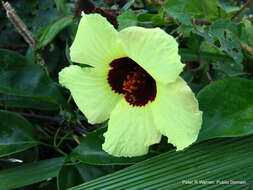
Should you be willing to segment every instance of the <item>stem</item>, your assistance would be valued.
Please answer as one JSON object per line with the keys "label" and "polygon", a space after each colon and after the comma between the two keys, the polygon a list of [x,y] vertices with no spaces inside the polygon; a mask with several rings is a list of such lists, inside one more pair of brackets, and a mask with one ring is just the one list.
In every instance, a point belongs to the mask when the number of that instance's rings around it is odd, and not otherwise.
{"label": "stem", "polygon": [[57,137],[61,129],[60,127],[59,127],[56,132],[54,136],[53,144],[55,148],[56,146],[57,148],[57,142],[56,144]]}
{"label": "stem", "polygon": [[107,19],[117,30],[118,26],[117,18],[117,14],[116,12],[112,10],[108,10],[97,7],[95,4],[92,0],[78,0],[76,4],[76,8],[75,13],[76,16],[81,16],[82,11],[87,14],[94,13],[98,13],[107,18]]}
{"label": "stem", "polygon": [[218,16],[220,19],[221,15],[221,9],[218,5],[217,7],[218,11]]}
{"label": "stem", "polygon": [[26,26],[19,16],[17,15],[15,10],[12,7],[9,2],[3,2],[2,0],[2,4],[6,12],[6,15],[7,17],[15,27],[16,29],[19,33],[30,46],[34,49],[36,46],[36,42],[32,36],[31,33]]}
{"label": "stem", "polygon": [[65,156],[66,158],[68,155],[68,154],[64,152],[60,149],[56,147],[55,146],[56,151]]}
{"label": "stem", "polygon": [[208,13],[205,6],[203,2],[203,0],[200,0],[200,4],[202,9],[204,13],[206,18],[208,18]]}
{"label": "stem", "polygon": [[231,19],[233,19],[239,15],[244,9],[252,3],[252,0],[247,0],[247,2],[235,13]]}
{"label": "stem", "polygon": [[58,149],[62,143],[67,137],[73,133],[72,131],[68,133],[67,133],[61,138],[59,142],[56,146]]}
{"label": "stem", "polygon": [[239,41],[239,42],[242,48],[248,52],[249,54],[253,55],[253,48],[249,46],[249,45],[245,43],[240,40]]}
{"label": "stem", "polygon": [[141,25],[152,24],[152,21],[138,21],[139,22],[137,23]]}
{"label": "stem", "polygon": [[77,165],[83,162],[79,161],[77,161],[75,162],[64,163],[64,166],[68,166]]}
{"label": "stem", "polygon": [[159,0],[151,0],[152,3],[159,6],[160,8],[163,4],[163,1]]}
{"label": "stem", "polygon": [[36,56],[37,64],[41,66],[46,72],[49,76],[49,73],[47,67],[45,66],[45,62],[43,58],[39,53],[37,49],[37,43],[32,34],[27,27],[20,17],[19,17],[14,9],[9,2],[7,2],[1,1],[4,8],[6,12],[6,15],[7,17],[14,26],[18,32],[24,39],[27,42],[34,52]]}
{"label": "stem", "polygon": [[6,49],[15,50],[19,50],[22,49],[20,50],[27,49],[27,45],[23,45],[13,44],[8,44],[6,45],[0,45],[0,49]]}
{"label": "stem", "polygon": [[211,22],[209,21],[197,19],[193,22],[195,22],[195,24],[204,25],[211,25]]}
{"label": "stem", "polygon": [[[192,19],[192,23],[193,22],[198,25],[210,25],[213,24],[209,21],[200,19]],[[172,17],[167,18],[171,21],[175,20],[172,18],[174,17]]]}
{"label": "stem", "polygon": [[36,119],[45,120],[51,121],[57,123],[58,123],[62,122],[63,118],[57,117],[44,116],[42,115],[32,114],[20,112],[15,112],[23,116],[24,117]]}
{"label": "stem", "polygon": [[[209,82],[209,83],[213,82],[212,76],[211,75],[208,70],[205,70],[205,73]],[[202,60],[199,50],[197,53],[199,63],[202,64]]]}
{"label": "stem", "polygon": [[[61,125],[64,123],[64,119],[60,117],[53,117],[40,115],[34,114],[25,113],[21,112],[15,112],[17,113],[23,116],[23,117],[35,119],[44,120],[50,121],[58,124]],[[82,135],[83,136],[88,134],[89,133],[89,129],[91,126],[90,124],[86,123],[84,124],[86,125],[82,125],[81,123],[82,128],[81,128],[77,126],[73,126],[75,125],[71,126],[71,127],[74,131],[80,135]],[[79,126],[81,122],[79,120]],[[89,127],[88,129],[86,128]]]}
{"label": "stem", "polygon": [[55,146],[42,142],[39,142],[40,145],[46,146],[52,148],[53,148],[58,152],[66,157],[68,156],[68,154],[64,152],[59,148]]}

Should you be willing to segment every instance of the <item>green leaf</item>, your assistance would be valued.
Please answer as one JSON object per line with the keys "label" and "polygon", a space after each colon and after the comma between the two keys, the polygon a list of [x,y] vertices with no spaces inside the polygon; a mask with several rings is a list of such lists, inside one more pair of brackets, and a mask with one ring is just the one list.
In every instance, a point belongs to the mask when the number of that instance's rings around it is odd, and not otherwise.
{"label": "green leaf", "polygon": [[208,20],[212,20],[212,19],[217,17],[218,15],[218,10],[216,4],[216,0],[194,0],[188,1],[190,0],[179,0],[175,1],[171,0],[168,0],[164,3],[163,8],[165,12],[166,12],[172,17],[176,19],[184,25],[193,26],[191,20],[190,16],[194,16],[195,19],[199,19],[197,18]]}
{"label": "green leaf", "polygon": [[61,13],[65,15],[71,11],[69,9],[66,5],[66,0],[54,0],[58,11]]}
{"label": "green leaf", "polygon": [[22,151],[37,145],[38,141],[36,141],[36,132],[34,127],[25,119],[19,115],[15,113],[7,111],[0,110],[0,129],[1,127],[0,134],[0,157],[1,157]]}
{"label": "green leaf", "polygon": [[186,2],[187,6],[186,4],[185,10],[192,16],[194,16],[194,18],[199,19],[197,18],[208,20],[213,20],[213,19],[218,17],[218,9],[216,4],[216,0],[194,0],[188,1],[190,0],[184,0],[184,2]]}
{"label": "green leaf", "polygon": [[39,49],[40,48],[45,47],[47,45],[56,37],[59,32],[60,32],[68,26],[73,23],[73,17],[71,16],[66,16],[57,20],[53,23],[48,26],[44,31],[40,39]]}
{"label": "green leaf", "polygon": [[29,97],[16,96],[10,95],[0,95],[0,104],[1,106],[17,108],[30,108],[40,110],[58,110],[58,106],[55,104],[53,104],[43,100]]}
{"label": "green leaf", "polygon": [[75,186],[80,184],[84,182],[86,182],[85,181],[79,171],[77,167],[77,165],[71,166],[73,165],[67,165],[62,167],[57,177],[57,181],[58,187],[59,190],[66,190],[67,188]]}
{"label": "green leaf", "polygon": [[88,135],[83,137],[81,140],[81,144],[76,147],[72,152],[70,155],[70,159],[74,162],[78,160],[82,162],[87,164],[104,165],[110,165],[114,164],[117,165],[121,165],[132,164],[146,159],[150,157],[150,155],[148,155],[140,157],[129,158],[119,157],[115,157],[111,155],[110,155],[102,150],[102,144],[104,143],[104,139],[103,134],[106,130],[105,126],[104,128],[100,128],[93,132],[88,134]]}
{"label": "green leaf", "polygon": [[0,171],[0,189],[3,190],[7,190],[16,188],[24,186],[42,181],[53,177],[57,176],[59,171],[61,167],[64,162],[64,158],[62,157],[58,157],[60,158],[55,158],[49,159],[27,164],[9,169],[4,170]]}
{"label": "green leaf", "polygon": [[237,27],[235,24],[228,20],[223,19],[219,19],[214,23],[210,26],[209,31],[204,30],[200,27],[196,27],[197,31],[194,31],[198,34],[202,36],[217,49],[220,51],[223,51],[233,58],[236,63],[239,64],[243,61],[243,55],[241,49],[241,48],[237,34],[238,34]]}
{"label": "green leaf", "polygon": [[134,11],[127,11],[117,17],[117,20],[119,25],[118,30],[121,30],[127,27],[134,26],[138,25],[137,24],[137,18]]}
{"label": "green leaf", "polygon": [[241,7],[235,6],[233,6],[230,2],[226,2],[219,0],[217,1],[217,5],[227,13],[235,12],[241,9],[239,8]]}
{"label": "green leaf", "polygon": [[127,10],[135,3],[135,0],[131,0],[127,2],[122,8],[122,10],[126,11]]}
{"label": "green leaf", "polygon": [[[35,33],[38,40],[40,36],[43,32],[46,27],[60,16],[56,8],[52,7],[55,6],[55,5],[53,1],[39,1],[39,5],[36,5],[40,8],[39,9],[35,11],[36,16],[31,16],[31,10],[27,13],[29,13],[27,17],[30,17],[30,21],[32,26],[32,32]],[[29,9],[29,7],[24,7],[25,9]],[[28,23],[26,22],[25,22],[26,24]],[[21,18],[23,18],[22,16]]]}
{"label": "green leaf", "polygon": [[[114,173],[83,184],[79,186],[68,189],[71,190],[84,190],[107,189],[129,189],[133,190],[142,189],[204,189],[220,190],[225,189],[250,189],[253,178],[252,172],[253,168],[252,164],[253,150],[253,136],[230,139],[218,139],[201,143],[193,146],[185,151],[174,151],[168,152],[136,164],[135,165]],[[228,180],[229,184],[219,184],[218,180]],[[233,181],[240,181],[244,184],[231,184]],[[205,182],[209,181],[214,184],[209,185],[200,184]],[[184,184],[186,180],[194,184]]]}
{"label": "green leaf", "polygon": [[179,12],[183,12],[184,8],[185,8],[186,4],[184,0],[173,1],[171,0],[167,0],[164,6],[165,10],[170,13],[173,14],[177,14]]}
{"label": "green leaf", "polygon": [[[215,53],[204,52],[200,51],[200,55],[203,60],[206,61],[214,61],[214,60],[218,61],[229,62],[233,61],[229,56],[223,55],[222,55]],[[193,51],[189,49],[184,48],[180,48],[179,51],[180,56],[181,54],[181,59],[184,61],[199,61],[198,58],[198,56],[195,51]]]}
{"label": "green leaf", "polygon": [[250,21],[246,19],[245,18],[244,22],[246,33],[248,38],[249,46],[250,44],[253,48],[253,27]]}
{"label": "green leaf", "polygon": [[213,80],[220,79],[228,77],[237,77],[241,75],[247,75],[247,73],[243,72],[243,65],[241,64],[237,64],[234,62],[233,61],[229,62],[230,61],[226,62],[222,61],[223,62],[215,61],[214,61],[211,63],[213,67],[211,68],[214,70],[213,75]]}
{"label": "green leaf", "polygon": [[62,167],[57,178],[58,188],[58,189],[62,190],[66,190],[67,188],[82,184],[83,182],[95,179],[97,178],[113,172],[113,166],[99,166],[82,164],[78,164],[76,165],[67,165]]}
{"label": "green leaf", "polygon": [[[37,190],[58,190],[57,187],[57,186],[54,182],[50,181],[46,181],[39,184],[39,189]],[[26,189],[20,189],[20,188],[17,190],[28,190]],[[34,187],[29,186],[32,188]],[[34,186],[36,186],[35,184]]]}
{"label": "green leaf", "polygon": [[252,134],[253,132],[253,81],[245,79],[237,78],[226,78],[228,79],[220,80],[216,81],[207,86],[199,92],[198,97],[200,108],[203,112],[203,124],[199,136],[198,141],[219,137],[234,137]]}
{"label": "green leaf", "polygon": [[0,65],[1,63],[0,72],[0,92],[7,95],[11,95],[28,97],[35,98],[55,104],[59,106],[62,105],[69,108],[69,105],[64,98],[56,85],[40,67],[40,66],[34,63],[27,58],[13,51],[3,50],[0,49]]}
{"label": "green leaf", "polygon": [[191,26],[192,24],[191,20],[189,16],[185,11],[184,9],[186,5],[185,1],[183,0],[176,0],[178,1],[172,0],[167,0],[165,4],[163,6],[164,11],[168,13],[170,16],[182,23],[182,24]]}
{"label": "green leaf", "polygon": [[210,34],[213,35],[213,45],[215,42],[216,37],[218,39],[220,43],[220,48],[219,45],[216,45],[220,51],[224,51],[233,58],[235,62],[239,64],[242,62],[243,58],[241,48],[237,34],[237,27],[230,21],[221,19],[219,20],[210,26]]}
{"label": "green leaf", "polygon": [[70,49],[68,43],[66,43],[65,51],[65,55],[67,59],[69,64],[72,65],[73,63],[71,60],[70,53]]}
{"label": "green leaf", "polygon": [[154,14],[146,13],[139,13],[137,19],[138,17],[138,21],[143,22],[147,22],[151,21],[153,16],[154,16]]}
{"label": "green leaf", "polygon": [[164,17],[164,13],[162,9],[159,9],[158,13],[152,16],[152,20],[151,18],[152,23],[152,27],[161,26],[165,25],[166,23]]}

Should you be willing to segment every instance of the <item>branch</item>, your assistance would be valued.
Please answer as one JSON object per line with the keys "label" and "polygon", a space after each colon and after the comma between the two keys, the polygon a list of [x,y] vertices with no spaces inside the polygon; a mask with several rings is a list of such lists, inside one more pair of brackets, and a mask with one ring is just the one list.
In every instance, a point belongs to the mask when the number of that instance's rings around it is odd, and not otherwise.
{"label": "branch", "polygon": [[37,47],[36,46],[36,43],[30,32],[24,23],[21,19],[16,13],[14,9],[12,7],[8,2],[3,2],[2,0],[2,4],[6,12],[6,15],[7,17],[15,27],[16,29],[19,33],[29,45],[33,48]]}
{"label": "branch", "polygon": [[[206,75],[209,82],[209,83],[213,82],[212,76],[211,75],[208,70],[205,70]],[[200,50],[199,52],[198,50],[197,55],[199,63],[199,64],[203,64],[202,59],[200,54]]]}
{"label": "branch", "polygon": [[35,53],[37,61],[37,65],[38,64],[45,70],[48,75],[49,73],[47,67],[45,66],[45,62],[43,58],[40,54],[41,53],[37,52],[36,47],[37,45],[35,40],[32,36],[31,32],[29,31],[27,27],[21,19],[17,14],[15,10],[12,7],[9,2],[7,2],[1,1],[4,8],[6,12],[6,15],[7,17],[14,26],[18,32],[30,46],[31,46]]}
{"label": "branch", "polygon": [[[53,122],[59,124],[59,125],[63,123],[63,125],[67,125],[67,123],[64,119],[60,117],[56,117],[46,116],[34,114],[19,112],[15,112],[18,114],[19,114],[24,117],[32,119],[45,120]],[[85,123],[85,127],[90,127],[86,130],[77,126],[71,125],[71,127],[74,131],[83,136],[84,135],[88,134],[89,132],[89,128],[90,130],[91,125],[87,123]]]}
{"label": "branch", "polygon": [[[211,22],[206,20],[198,19],[191,19],[192,22],[198,25],[210,25],[213,23]],[[167,17],[169,21],[174,21],[174,18],[170,16]]]}
{"label": "branch", "polygon": [[213,24],[209,21],[197,19],[195,19],[194,22],[195,24],[204,25],[210,25]]}
{"label": "branch", "polygon": [[98,13],[105,17],[117,30],[118,26],[117,18],[117,14],[116,12],[112,10],[108,10],[97,7],[95,5],[92,0],[78,0],[76,4],[76,6],[75,15],[80,17],[82,11],[87,14],[94,13]]}
{"label": "branch", "polygon": [[247,2],[235,13],[231,19],[233,19],[239,15],[244,9],[252,3],[252,0],[247,0]]}
{"label": "branch", "polygon": [[240,40],[239,41],[239,42],[242,48],[248,52],[249,54],[253,55],[253,48],[249,46],[249,45],[245,43]]}
{"label": "branch", "polygon": [[22,115],[24,117],[30,118],[34,119],[45,120],[53,122],[58,123],[58,124],[64,121],[64,119],[59,117],[44,116],[42,115],[33,114],[20,112],[15,112],[18,114]]}

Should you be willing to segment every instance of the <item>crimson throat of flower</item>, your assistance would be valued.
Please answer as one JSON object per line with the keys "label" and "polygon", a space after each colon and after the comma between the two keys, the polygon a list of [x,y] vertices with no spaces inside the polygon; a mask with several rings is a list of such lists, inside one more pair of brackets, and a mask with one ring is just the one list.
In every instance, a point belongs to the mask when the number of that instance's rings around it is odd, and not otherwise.
{"label": "crimson throat of flower", "polygon": [[110,65],[111,68],[108,74],[108,82],[114,92],[121,94],[124,94],[125,99],[130,105],[135,106],[143,106],[150,102],[154,101],[157,92],[155,80],[142,68],[134,61],[128,57],[124,57],[122,58],[116,59],[111,62]]}

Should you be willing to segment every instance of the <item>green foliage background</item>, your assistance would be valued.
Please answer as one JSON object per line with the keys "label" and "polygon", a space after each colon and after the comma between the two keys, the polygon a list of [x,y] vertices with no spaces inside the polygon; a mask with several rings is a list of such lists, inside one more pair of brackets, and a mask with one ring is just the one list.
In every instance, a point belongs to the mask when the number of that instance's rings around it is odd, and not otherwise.
{"label": "green foliage background", "polygon": [[[253,181],[253,57],[253,5],[252,0],[165,0],[130,0],[97,0],[93,2],[85,0],[11,0],[9,2],[29,29],[36,42],[35,48],[30,47],[17,31],[6,15],[4,8],[0,6],[0,189],[37,190],[98,189],[253,189]],[[114,24],[118,21],[118,31],[128,26],[159,27],[177,39],[182,62],[186,64],[184,71],[181,75],[188,83],[197,96],[201,110],[204,112],[203,123],[197,142],[185,151],[175,152],[174,147],[166,142],[164,137],[160,144],[151,147],[148,155],[134,158],[120,158],[109,155],[102,150],[103,136],[107,126],[107,122],[97,125],[91,125],[78,109],[68,91],[60,87],[58,83],[58,72],[67,65],[72,64],[69,55],[69,48],[75,36],[81,11],[88,13],[98,12],[104,15]],[[219,184],[217,180],[229,181],[229,184]],[[213,185],[203,184],[205,181],[215,181]],[[183,180],[193,181],[192,184],[183,184]],[[241,184],[231,184],[238,180]]]}

